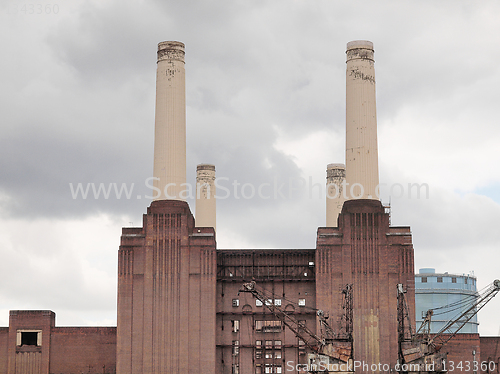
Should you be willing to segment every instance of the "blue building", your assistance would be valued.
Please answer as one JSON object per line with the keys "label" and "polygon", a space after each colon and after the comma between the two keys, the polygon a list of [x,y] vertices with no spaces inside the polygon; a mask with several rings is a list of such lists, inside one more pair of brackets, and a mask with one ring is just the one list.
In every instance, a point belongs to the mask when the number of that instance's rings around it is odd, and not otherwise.
{"label": "blue building", "polygon": [[[462,274],[436,273],[434,268],[422,268],[415,276],[415,294],[416,322],[417,330],[421,325],[428,309],[433,309],[433,315],[431,321],[431,333],[437,333],[449,321],[457,317],[471,306],[476,300],[478,296],[477,289],[477,280],[474,276]],[[478,333],[477,313],[458,333]],[[453,326],[450,333],[455,332],[457,327]]]}

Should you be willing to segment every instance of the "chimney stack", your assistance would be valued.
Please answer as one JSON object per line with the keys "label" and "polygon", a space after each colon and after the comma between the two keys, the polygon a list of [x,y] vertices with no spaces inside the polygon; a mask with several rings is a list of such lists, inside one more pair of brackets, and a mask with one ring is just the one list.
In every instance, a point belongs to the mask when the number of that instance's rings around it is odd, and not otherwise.
{"label": "chimney stack", "polygon": [[372,41],[351,41],[347,45],[346,96],[346,177],[347,187],[346,196],[350,199],[356,198],[371,199],[379,199],[377,187],[379,183],[376,110],[375,84],[374,53]]}
{"label": "chimney stack", "polygon": [[344,164],[329,164],[327,167],[327,184],[326,189],[327,193],[326,198],[327,198],[326,205],[326,227],[337,227],[338,217],[342,209],[343,204],[345,200],[343,187],[345,187],[345,177],[346,169]]}
{"label": "chimney stack", "polygon": [[215,179],[215,166],[208,164],[197,164],[196,191],[196,207],[195,221],[196,227],[212,227],[216,230],[216,201],[215,194],[216,196]]}
{"label": "chimney stack", "polygon": [[186,116],[185,91],[184,44],[175,40],[158,43],[157,62],[156,99],[155,122],[154,165],[153,176],[155,177],[153,185],[162,192],[153,200],[186,200],[179,194],[186,189]]}

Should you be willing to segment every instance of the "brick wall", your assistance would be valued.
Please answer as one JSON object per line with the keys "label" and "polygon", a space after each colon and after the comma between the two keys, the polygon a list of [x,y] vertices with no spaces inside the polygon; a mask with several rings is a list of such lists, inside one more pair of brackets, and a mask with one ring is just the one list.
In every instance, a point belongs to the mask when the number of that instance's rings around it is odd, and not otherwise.
{"label": "brick wall", "polygon": [[489,369],[483,372],[490,373],[500,373],[499,367],[500,363],[500,336],[495,336],[493,337],[480,337],[481,360],[486,362],[490,365]]}
{"label": "brick wall", "polygon": [[0,374],[7,374],[8,356],[8,335],[9,331],[8,327],[0,327]]}
{"label": "brick wall", "polygon": [[[452,374],[455,373],[468,373],[481,372],[478,370],[474,371],[474,359],[480,366],[481,355],[480,347],[479,334],[457,334],[448,342],[447,342],[440,351],[448,353],[447,364],[448,373]],[[473,351],[475,351],[475,355],[474,357]],[[475,368],[479,369],[479,365]]]}
{"label": "brick wall", "polygon": [[[55,327],[55,313],[47,310],[28,310],[26,311],[10,311],[9,328],[0,328],[0,374],[18,374],[33,373],[48,374],[77,373],[100,374],[116,374],[116,327]],[[28,343],[22,339],[22,333],[35,331],[39,336]]]}
{"label": "brick wall", "polygon": [[51,338],[50,365],[50,373],[58,374],[61,373],[99,373],[114,374],[116,371],[116,327],[57,327],[52,329]]}

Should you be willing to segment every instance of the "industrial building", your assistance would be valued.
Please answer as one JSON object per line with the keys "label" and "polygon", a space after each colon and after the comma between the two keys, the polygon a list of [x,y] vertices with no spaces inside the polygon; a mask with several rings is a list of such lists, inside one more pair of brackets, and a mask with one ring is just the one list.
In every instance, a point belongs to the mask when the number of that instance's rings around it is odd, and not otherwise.
{"label": "industrial building", "polygon": [[[377,198],[378,172],[373,46],[370,42],[356,41],[348,44],[347,57],[347,159],[345,186],[357,186],[356,199],[349,199],[344,203],[335,227],[318,228],[316,250],[265,250],[243,251],[238,249],[217,251],[214,224],[204,221],[204,227],[197,224],[178,187],[185,183],[185,176],[176,170],[185,164],[185,148],[178,145],[185,142],[185,129],[184,86],[184,48],[180,42],[160,43],[158,53],[157,98],[168,97],[166,101],[157,101],[156,120],[155,162],[163,167],[162,174],[156,174],[160,196],[149,206],[142,228],[124,228],[119,254],[117,354],[117,372],[122,373],[159,373],[167,366],[172,373],[199,372],[210,373],[283,372],[286,362],[303,363],[305,351],[298,338],[248,295],[239,297],[238,292],[243,282],[253,280],[262,288],[272,293],[272,303],[280,302],[311,330],[316,330],[316,309],[329,312],[332,322],[341,318],[341,289],[347,284],[353,284],[354,301],[353,334],[356,359],[371,363],[395,364],[397,359],[396,287],[400,282],[405,287],[413,310],[414,290],[413,249],[409,227],[390,227],[388,213]],[[210,198],[199,198],[196,207],[208,203]],[[169,130],[170,135],[159,141]]]}
{"label": "industrial building", "polygon": [[[475,276],[466,274],[436,273],[434,268],[422,268],[415,276],[415,290],[416,322],[417,326],[421,325],[425,317],[426,311],[432,309],[434,310],[431,323],[431,333],[438,333],[448,320],[452,320],[455,316],[463,311],[475,301],[477,297],[477,280]],[[478,319],[476,313],[458,333],[465,333],[478,334]]]}
{"label": "industrial building", "polygon": [[[424,304],[427,293],[415,281],[423,283],[424,274],[414,275],[414,252],[410,227],[391,227],[389,213],[378,198],[378,156],[373,43],[366,41],[356,41],[347,43],[346,95],[346,164],[327,165],[327,186],[329,192],[326,227],[317,228],[315,249],[217,249],[216,232],[215,166],[203,164],[197,167],[196,218],[182,195],[182,188],[186,181],[186,139],[184,45],[179,42],[161,42],[158,47],[154,167],[155,187],[158,193],[144,215],[142,227],[123,228],[118,256],[118,295],[117,328],[56,328],[54,314],[49,311],[11,311],[9,328],[0,329],[0,373],[109,373],[130,374],[184,373],[225,374],[296,373],[307,360],[308,346],[269,310],[271,304],[299,322],[300,329],[320,333],[318,310],[326,312],[331,328],[341,330],[344,316],[342,289],[352,285],[352,335],[354,360],[368,364],[355,369],[357,373],[382,372],[371,369],[371,365],[385,364],[394,369],[398,359],[398,284],[404,289],[413,330],[423,307],[418,307],[415,315],[415,293],[419,292]],[[452,341],[450,350],[463,354],[473,349],[479,360],[483,343],[477,332],[463,335]],[[243,284],[252,281],[269,297],[262,302],[249,293],[241,292]],[[494,356],[495,338],[484,340],[489,358]],[[436,275],[428,275],[429,284]]]}

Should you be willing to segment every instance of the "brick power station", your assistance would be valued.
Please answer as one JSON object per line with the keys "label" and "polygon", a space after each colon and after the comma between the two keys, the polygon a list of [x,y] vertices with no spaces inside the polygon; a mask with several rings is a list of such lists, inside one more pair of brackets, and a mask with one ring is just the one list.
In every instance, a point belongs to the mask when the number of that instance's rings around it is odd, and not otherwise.
{"label": "brick power station", "polygon": [[[307,346],[251,294],[239,292],[244,282],[252,281],[269,295],[269,303],[280,307],[311,331],[319,331],[317,309],[327,312],[332,326],[336,327],[343,315],[341,291],[346,284],[352,284],[353,306],[352,330],[354,359],[369,364],[388,364],[393,369],[398,359],[397,285],[401,283],[406,291],[410,319],[415,329],[415,290],[414,253],[410,227],[391,227],[388,213],[378,198],[378,161],[373,44],[366,41],[354,41],[347,44],[346,164],[330,164],[327,168],[327,187],[334,199],[327,199],[327,227],[318,228],[315,249],[250,250],[246,249],[219,250],[216,245],[215,184],[215,166],[205,164],[197,166],[198,193],[196,203],[196,220],[182,194],[182,186],[186,181],[186,139],[184,45],[179,42],[162,42],[158,47],[154,166],[155,187],[161,192],[148,208],[141,227],[123,229],[119,251],[117,328],[71,328],[55,327],[55,313],[48,311],[11,311],[9,328],[0,328],[0,374],[50,373],[187,374],[232,374],[297,373],[297,364],[305,364]],[[450,353],[461,357],[471,350],[491,358],[499,338],[480,338],[478,334],[464,334],[450,344]],[[361,367],[355,372],[373,372]]]}

